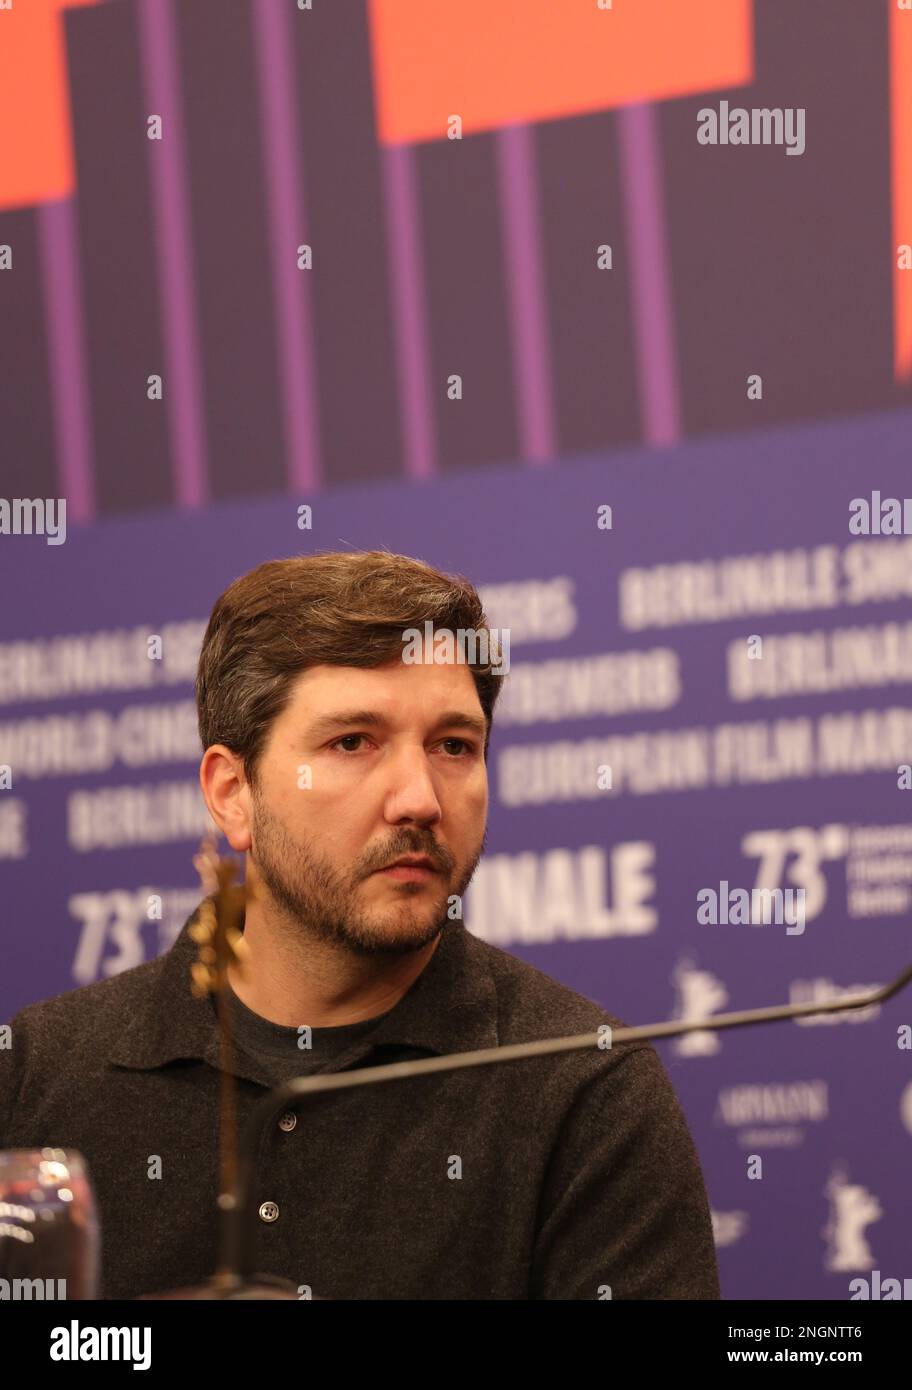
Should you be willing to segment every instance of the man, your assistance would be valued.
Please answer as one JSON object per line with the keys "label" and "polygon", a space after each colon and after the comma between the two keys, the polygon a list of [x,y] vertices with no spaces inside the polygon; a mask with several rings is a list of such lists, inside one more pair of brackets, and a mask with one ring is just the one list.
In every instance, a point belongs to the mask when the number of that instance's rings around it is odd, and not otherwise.
{"label": "man", "polygon": [[[491,664],[405,660],[408,633],[488,633],[475,588],[408,557],[370,552],[325,554],[266,563],[233,583],[215,604],[203,642],[197,679],[202,791],[212,818],[246,866],[245,964],[230,971],[239,1120],[280,1080],[311,1071],[343,1070],[620,1026],[620,1021],[529,965],[471,936],[460,920],[460,903],[484,848],[488,804],[487,755],[493,711],[503,678]],[[709,1211],[699,1163],[680,1107],[654,1048],[633,1042],[322,1094],[283,1116],[262,1144],[255,1194],[259,1217],[258,1271],[289,1278],[305,1297],[423,1299],[715,1299],[719,1291]],[[190,995],[193,915],[170,951],[152,962],[23,1010],[13,1019],[13,1049],[0,1053],[0,1147],[60,1146],[84,1154],[98,1199],[103,1242],[102,1297],[121,1298],[201,1283],[216,1267],[218,1047],[213,1003]]]}

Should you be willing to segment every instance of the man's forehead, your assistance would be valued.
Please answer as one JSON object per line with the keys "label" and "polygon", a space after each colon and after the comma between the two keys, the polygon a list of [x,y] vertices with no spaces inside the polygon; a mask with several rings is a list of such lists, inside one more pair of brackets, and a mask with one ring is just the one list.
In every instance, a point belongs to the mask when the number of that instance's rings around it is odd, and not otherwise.
{"label": "man's forehead", "polygon": [[334,708],[351,708],[357,705],[376,709],[378,714],[412,700],[417,707],[427,704],[453,706],[475,714],[481,707],[471,669],[465,664],[409,664],[397,659],[374,668],[322,665],[309,668],[295,680],[288,710],[323,714]]}

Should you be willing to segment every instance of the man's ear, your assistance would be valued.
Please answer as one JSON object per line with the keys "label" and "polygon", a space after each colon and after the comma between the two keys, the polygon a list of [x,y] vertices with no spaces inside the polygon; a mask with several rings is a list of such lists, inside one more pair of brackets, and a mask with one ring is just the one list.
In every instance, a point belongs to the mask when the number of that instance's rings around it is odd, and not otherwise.
{"label": "man's ear", "polygon": [[252,814],[250,785],[244,775],[243,761],[223,744],[215,744],[206,749],[200,764],[199,775],[201,790],[211,817],[235,852],[244,853],[251,847]]}

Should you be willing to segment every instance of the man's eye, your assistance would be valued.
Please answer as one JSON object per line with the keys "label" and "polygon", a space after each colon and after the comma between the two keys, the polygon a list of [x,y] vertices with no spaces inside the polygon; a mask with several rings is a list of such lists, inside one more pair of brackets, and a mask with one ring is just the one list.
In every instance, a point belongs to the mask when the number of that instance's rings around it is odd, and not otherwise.
{"label": "man's eye", "polygon": [[[469,741],[458,737],[454,737],[443,740],[444,744],[455,744],[467,751],[463,754],[452,755],[454,760],[458,760],[458,756],[470,756],[475,750],[475,745]],[[359,734],[353,734],[340,737],[329,746],[334,749],[340,745],[353,740],[360,741],[367,736]],[[358,750],[349,748],[341,750],[345,752],[353,752]]]}
{"label": "man's eye", "polygon": [[474,745],[470,742],[464,739],[454,737],[444,740],[444,742],[452,744],[454,743],[462,745],[467,751],[467,756],[474,752]]}
{"label": "man's eye", "polygon": [[[364,735],[356,734],[343,736],[330,745],[330,747],[334,748],[339,744],[352,740],[359,740],[364,738]],[[351,752],[355,750],[347,750]]]}

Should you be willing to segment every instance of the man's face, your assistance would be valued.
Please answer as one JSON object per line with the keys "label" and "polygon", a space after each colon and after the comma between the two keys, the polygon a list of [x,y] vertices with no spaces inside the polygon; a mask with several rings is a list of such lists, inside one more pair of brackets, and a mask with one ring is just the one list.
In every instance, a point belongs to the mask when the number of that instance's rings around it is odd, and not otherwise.
{"label": "man's face", "polygon": [[[408,952],[429,944],[446,924],[450,895],[463,895],[484,849],[488,799],[484,744],[484,715],[467,665],[408,665],[398,660],[371,670],[323,665],[306,671],[296,681],[288,707],[274,723],[257,770],[257,785],[252,795],[250,860],[253,870],[280,910],[310,934],[363,954]],[[402,855],[427,855],[435,872],[412,877],[376,871]]]}

